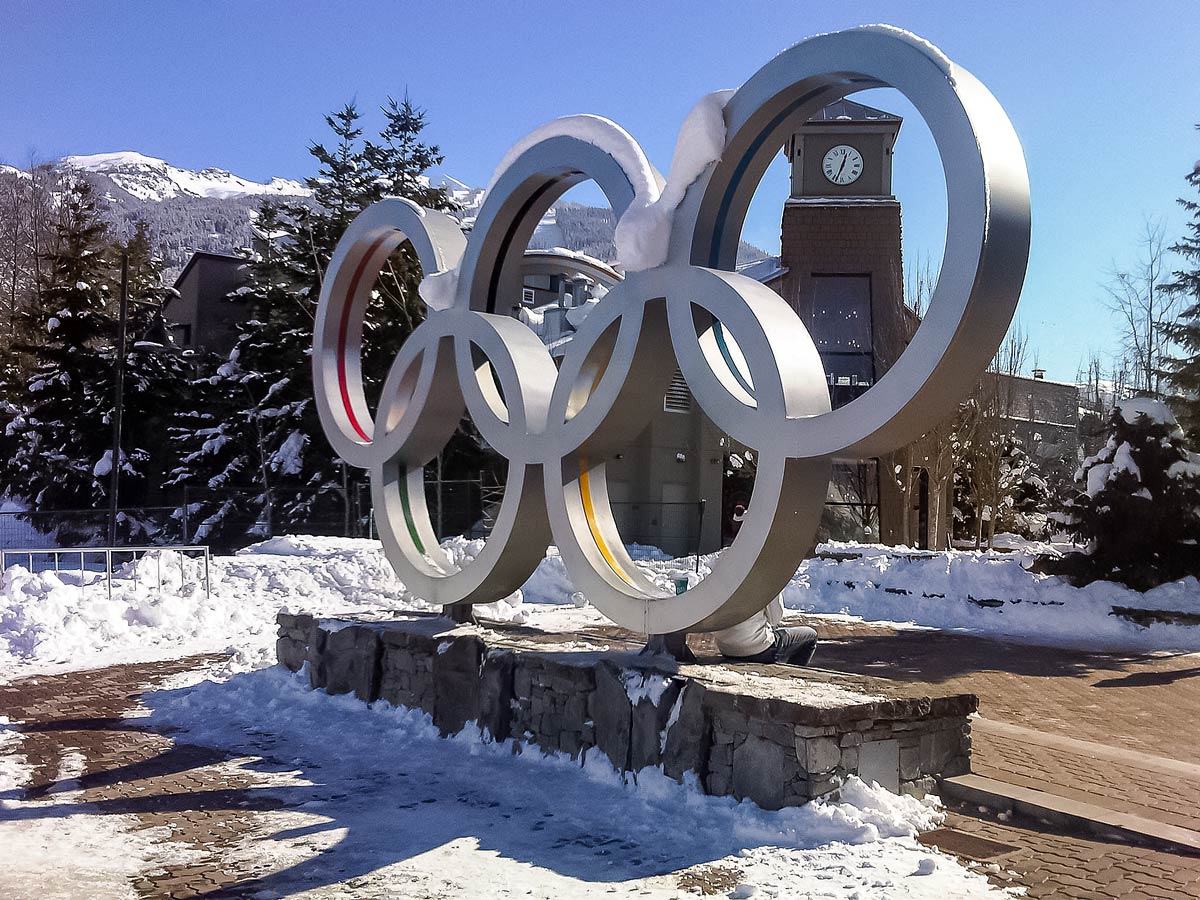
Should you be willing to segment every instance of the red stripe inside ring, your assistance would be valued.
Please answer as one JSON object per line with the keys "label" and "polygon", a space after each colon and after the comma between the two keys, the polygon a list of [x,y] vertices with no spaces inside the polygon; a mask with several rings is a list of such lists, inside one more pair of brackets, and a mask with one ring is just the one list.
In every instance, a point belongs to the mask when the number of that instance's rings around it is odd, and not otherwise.
{"label": "red stripe inside ring", "polygon": [[354,431],[365,441],[369,443],[371,438],[360,423],[351,402],[346,369],[347,339],[352,309],[365,268],[380,246],[393,235],[390,231],[377,239],[362,256],[354,272],[344,299],[339,326],[337,345],[337,373],[339,388],[345,412]]}

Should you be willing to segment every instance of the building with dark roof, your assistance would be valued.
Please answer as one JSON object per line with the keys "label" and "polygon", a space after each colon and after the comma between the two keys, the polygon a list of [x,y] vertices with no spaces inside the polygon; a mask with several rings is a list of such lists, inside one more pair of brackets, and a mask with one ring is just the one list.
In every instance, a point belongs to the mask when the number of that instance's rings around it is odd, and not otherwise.
{"label": "building with dark roof", "polygon": [[237,326],[250,314],[247,305],[228,296],[247,282],[246,259],[239,257],[202,251],[194,253],[173,284],[179,295],[167,301],[163,311],[176,346],[183,350],[203,350],[225,355],[233,348],[238,336]]}

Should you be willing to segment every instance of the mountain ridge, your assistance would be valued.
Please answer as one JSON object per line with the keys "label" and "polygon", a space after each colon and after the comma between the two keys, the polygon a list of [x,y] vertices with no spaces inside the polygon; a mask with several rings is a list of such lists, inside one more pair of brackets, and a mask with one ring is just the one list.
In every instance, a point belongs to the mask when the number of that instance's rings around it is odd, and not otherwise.
{"label": "mountain ridge", "polygon": [[[138,220],[148,225],[152,243],[164,258],[167,281],[173,280],[195,251],[230,254],[253,245],[255,213],[263,200],[274,199],[302,202],[312,194],[300,181],[276,177],[267,182],[255,182],[214,166],[192,171],[135,151],[66,156],[57,161],[60,168],[84,175],[108,201],[108,219],[120,238],[131,235]],[[614,236],[615,222],[610,209],[561,200],[545,214],[529,244],[534,250],[560,246],[610,262],[615,256]],[[467,226],[472,222],[485,193],[443,173],[431,181],[444,186],[461,208],[459,214]],[[739,248],[738,264],[767,256],[762,250],[742,242]],[[0,172],[10,171],[11,167],[0,167]]]}
{"label": "mountain ridge", "polygon": [[63,167],[105,178],[117,189],[139,200],[161,201],[183,195],[219,199],[238,197],[285,196],[310,196],[312,192],[297,181],[275,177],[270,182],[262,183],[243,178],[223,169],[211,167],[196,171],[175,166],[159,158],[147,156],[136,151],[119,151],[107,153],[65,156],[59,162]]}

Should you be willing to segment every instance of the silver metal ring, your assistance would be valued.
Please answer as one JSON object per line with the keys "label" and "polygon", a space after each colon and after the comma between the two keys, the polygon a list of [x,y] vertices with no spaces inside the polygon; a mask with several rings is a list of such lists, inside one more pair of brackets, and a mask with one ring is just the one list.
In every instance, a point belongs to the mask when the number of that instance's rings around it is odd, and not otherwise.
{"label": "silver metal ring", "polygon": [[[687,187],[663,185],[636,143],[615,124],[577,116],[543,128],[518,145],[496,179],[467,242],[451,219],[400,200],[382,201],[360,214],[339,244],[322,293],[314,344],[316,400],[330,443],[347,462],[370,470],[381,538],[398,575],[415,594],[442,604],[492,602],[517,589],[534,570],[553,536],[576,587],[617,624],[648,633],[725,628],[762,609],[792,576],[818,527],[833,455],[874,457],[914,440],[954,408],[993,356],[1011,320],[1024,278],[1029,248],[1028,180],[1019,143],[1001,107],[980,83],[921,40],[892,29],[871,27],[815,37],[781,53],[734,94],[724,109],[727,135],[723,154]],[[907,96],[927,120],[941,154],[949,206],[945,258],[929,309],[906,351],[879,382],[845,407],[832,411],[819,355],[796,313],[769,288],[732,272],[742,220],[762,173],[787,134],[827,103],[860,89],[892,85]],[[722,430],[760,454],[755,486],[739,535],[698,585],[677,597],[642,574],[625,549],[609,501],[604,461],[635,438],[653,416],[677,365],[700,407]],[[672,211],[666,263],[629,276],[605,296],[572,337],[559,371],[533,331],[503,313],[520,292],[522,256],[540,215],[568,188],[588,178],[601,185],[617,218],[670,192],[683,201]],[[448,441],[465,410],[509,465],[504,501],[491,535],[474,561],[452,560],[439,547],[425,507],[423,467]],[[408,338],[392,368],[374,421],[362,393],[357,349],[371,281],[383,260],[404,239],[412,240],[425,271],[455,274],[455,294]]]}

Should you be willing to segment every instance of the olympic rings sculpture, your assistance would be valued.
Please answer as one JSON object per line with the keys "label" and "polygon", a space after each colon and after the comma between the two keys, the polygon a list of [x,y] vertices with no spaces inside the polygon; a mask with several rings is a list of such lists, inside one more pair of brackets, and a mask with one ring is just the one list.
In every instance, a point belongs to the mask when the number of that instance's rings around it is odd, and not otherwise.
{"label": "olympic rings sculpture", "polygon": [[[716,159],[688,184],[664,184],[635,142],[612,123],[592,117],[582,138],[576,117],[540,129],[516,146],[491,186],[468,240],[452,218],[398,198],[375,203],[356,218],[337,247],[321,295],[314,339],[314,394],[331,447],[349,464],[369,470],[380,538],[399,576],[418,597],[440,604],[489,603],[520,589],[554,541],[576,586],[605,616],[646,634],[725,629],[764,608],[792,577],[818,526],[834,455],[869,459],[913,441],[954,409],[995,353],[1013,317],[1028,261],[1030,226],[1028,177],[1020,144],[1003,109],[982,84],[928,44],[897,29],[875,26],[814,37],[782,52],[724,103],[725,143]],[[944,261],[927,311],[905,353],[873,387],[840,409],[831,410],[824,370],[809,334],[792,308],[768,287],[732,271],[743,220],[762,173],[787,137],[824,106],[855,91],[895,87],[921,112],[936,141],[945,174],[948,210]],[[757,474],[746,519],[707,577],[679,597],[657,586],[634,566],[617,531],[608,496],[604,460],[636,438],[660,402],[678,365],[698,405],[727,435],[758,452]],[[663,263],[630,273],[599,302],[571,339],[559,369],[533,331],[503,312],[520,293],[522,257],[540,216],[569,188],[589,178],[599,184],[618,219],[659,202],[670,228]],[[477,558],[458,565],[440,548],[425,504],[424,469],[450,438],[465,411],[508,466],[504,497],[491,533]],[[430,314],[405,342],[389,372],[374,418],[363,395],[360,360],[363,317],[375,276],[391,251],[410,240],[428,277],[421,287]],[[443,300],[432,288],[440,283],[454,292]]]}

